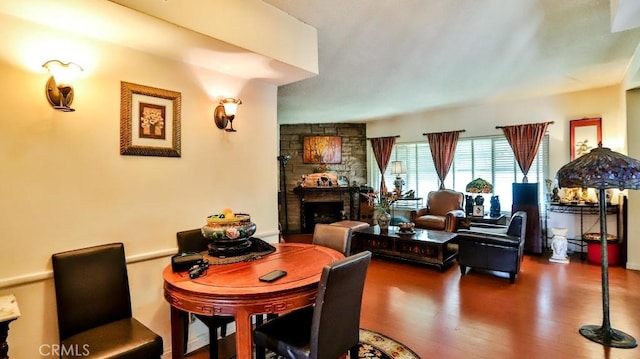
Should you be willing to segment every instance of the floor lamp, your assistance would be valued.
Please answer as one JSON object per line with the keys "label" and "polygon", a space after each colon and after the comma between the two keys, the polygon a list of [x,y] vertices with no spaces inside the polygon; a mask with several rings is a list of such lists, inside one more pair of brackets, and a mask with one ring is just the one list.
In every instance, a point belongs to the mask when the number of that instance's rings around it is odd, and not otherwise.
{"label": "floor lamp", "polygon": [[617,188],[621,190],[628,189],[640,189],[640,161],[636,160],[603,147],[601,143],[588,153],[561,167],[557,174],[557,179],[560,187],[581,188],[594,188],[598,190],[599,196],[599,211],[601,251],[601,270],[603,317],[602,325],[585,325],[579,328],[579,333],[588,339],[606,346],[620,348],[633,348],[637,346],[636,340],[630,335],[611,327],[609,313],[608,255],[607,251],[606,200],[605,190]]}
{"label": "floor lamp", "polygon": [[282,190],[284,202],[285,222],[285,228],[284,232],[288,234],[288,207],[287,202],[286,179],[286,163],[291,159],[291,155],[281,155],[277,157],[277,158],[281,165]]}

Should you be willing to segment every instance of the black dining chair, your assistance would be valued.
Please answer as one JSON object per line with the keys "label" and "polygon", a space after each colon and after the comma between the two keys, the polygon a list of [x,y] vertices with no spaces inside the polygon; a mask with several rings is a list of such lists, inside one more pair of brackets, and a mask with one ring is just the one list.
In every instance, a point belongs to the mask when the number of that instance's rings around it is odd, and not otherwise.
{"label": "black dining chair", "polygon": [[[209,343],[210,359],[218,359],[218,329],[220,329],[220,337],[226,336],[226,326],[234,321],[234,317],[230,316],[215,315],[211,316],[196,314],[194,315],[209,328]],[[185,252],[201,252],[208,249],[208,240],[202,234],[200,229],[194,229],[178,232],[176,233],[177,238],[178,250],[180,253]],[[185,338],[182,350],[185,355],[187,352],[187,348],[189,328],[189,316],[186,314],[183,324],[184,338]]]}
{"label": "black dining chair", "polygon": [[160,336],[132,317],[130,291],[123,243],[108,244],[53,254],[52,259],[60,344],[62,348],[77,348],[72,351],[62,351],[61,359],[77,355],[90,358],[161,358],[163,351],[163,340]]}
{"label": "black dining chair", "polygon": [[349,227],[319,223],[315,225],[312,241],[313,244],[335,249],[346,256],[350,256],[352,229]]}
{"label": "black dining chair", "polygon": [[293,311],[282,315],[259,326],[254,330],[253,337],[256,348],[266,348],[286,358],[296,359],[307,358],[337,358],[348,352],[352,359],[358,357],[359,337],[359,328],[362,298],[367,271],[371,258],[371,252],[365,251],[329,264],[323,268],[314,305]]}

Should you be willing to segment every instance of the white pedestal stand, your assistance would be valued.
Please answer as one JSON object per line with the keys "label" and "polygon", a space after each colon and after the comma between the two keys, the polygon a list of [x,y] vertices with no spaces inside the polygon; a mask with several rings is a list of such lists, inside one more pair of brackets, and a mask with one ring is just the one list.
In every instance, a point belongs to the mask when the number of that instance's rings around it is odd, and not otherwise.
{"label": "white pedestal stand", "polygon": [[551,229],[553,236],[551,243],[551,247],[553,251],[552,257],[548,260],[555,263],[568,264],[569,260],[567,256],[567,250],[568,242],[566,236],[568,229],[566,228],[561,228],[555,227]]}

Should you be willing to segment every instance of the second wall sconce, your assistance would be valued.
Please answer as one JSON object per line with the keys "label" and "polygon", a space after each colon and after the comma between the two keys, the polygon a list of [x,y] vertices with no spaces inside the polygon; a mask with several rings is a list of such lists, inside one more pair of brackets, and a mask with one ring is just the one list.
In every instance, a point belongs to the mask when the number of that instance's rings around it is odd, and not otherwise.
{"label": "second wall sconce", "polygon": [[80,66],[72,62],[64,63],[58,60],[51,60],[42,65],[52,74],[46,84],[46,97],[53,108],[65,112],[71,112],[75,110],[69,106],[72,102],[74,97],[73,83],[83,70]]}
{"label": "second wall sconce", "polygon": [[[242,104],[240,99],[229,98],[225,98],[220,101],[220,105],[215,108],[214,119],[216,124],[219,129],[223,129],[228,132],[236,132],[232,124],[234,119],[237,112],[238,105]],[[226,128],[228,123],[231,128]]]}

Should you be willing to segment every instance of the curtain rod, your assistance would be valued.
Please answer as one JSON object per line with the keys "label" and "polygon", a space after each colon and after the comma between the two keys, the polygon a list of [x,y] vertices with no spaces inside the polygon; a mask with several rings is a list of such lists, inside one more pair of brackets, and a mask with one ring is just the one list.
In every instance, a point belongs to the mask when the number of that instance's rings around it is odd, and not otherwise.
{"label": "curtain rod", "polygon": [[[494,127],[497,129],[501,129],[507,127],[511,127],[509,126],[498,126]],[[554,121],[548,121],[550,122],[546,122],[548,124],[554,124]],[[516,125],[510,125],[513,126],[518,126]],[[544,123],[545,123],[545,122],[541,122]]]}
{"label": "curtain rod", "polygon": [[[390,137],[399,138],[400,136],[401,135],[396,135],[394,136],[387,136],[375,137],[378,138],[385,138]],[[366,138],[366,140],[369,140],[374,139],[376,138]]]}
{"label": "curtain rod", "polygon": [[451,131],[436,132],[430,133],[423,133],[423,137],[424,136],[431,134],[447,133],[452,132],[456,132],[460,133],[462,132],[466,132],[466,130],[462,129],[463,130]]}

